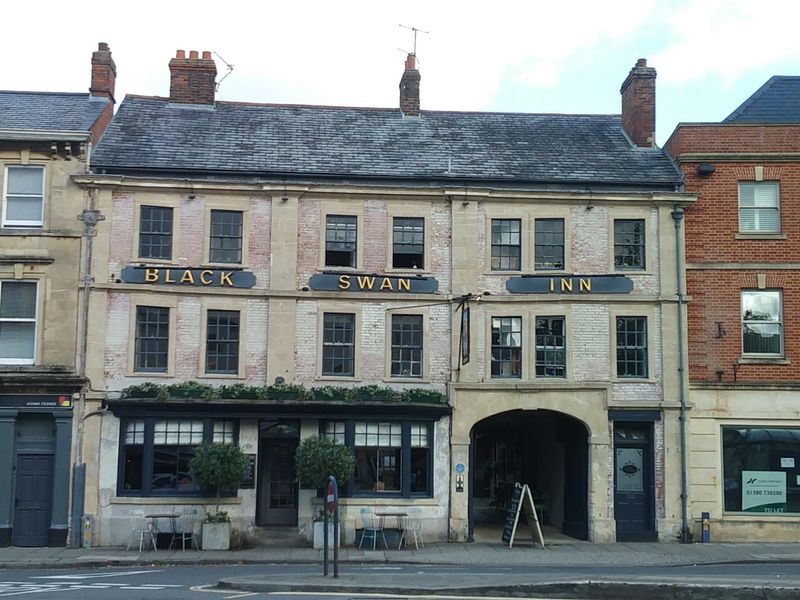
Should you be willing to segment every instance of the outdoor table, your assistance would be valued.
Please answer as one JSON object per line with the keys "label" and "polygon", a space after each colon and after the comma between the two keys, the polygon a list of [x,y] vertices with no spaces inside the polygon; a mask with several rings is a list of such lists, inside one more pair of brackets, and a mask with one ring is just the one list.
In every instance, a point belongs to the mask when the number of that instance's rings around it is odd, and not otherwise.
{"label": "outdoor table", "polygon": [[154,513],[145,515],[145,519],[146,518],[151,520],[151,526],[153,530],[156,534],[161,532],[158,526],[158,520],[162,518],[169,519],[170,525],[170,529],[169,533],[175,533],[176,529],[176,520],[179,515],[174,513]]}
{"label": "outdoor table", "polygon": [[[404,511],[385,511],[377,512],[376,510],[375,514],[379,519],[379,523],[380,529],[384,529],[386,518],[395,518],[398,531],[402,533],[404,529],[404,524],[403,519],[408,516],[408,513]],[[398,551],[401,547],[403,538],[401,534],[399,545],[398,543]]]}

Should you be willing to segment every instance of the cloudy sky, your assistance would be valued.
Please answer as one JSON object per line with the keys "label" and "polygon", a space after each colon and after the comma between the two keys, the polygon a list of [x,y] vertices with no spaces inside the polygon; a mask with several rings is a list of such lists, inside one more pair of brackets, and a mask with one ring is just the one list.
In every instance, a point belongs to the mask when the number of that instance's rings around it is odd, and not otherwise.
{"label": "cloudy sky", "polygon": [[[4,62],[0,89],[86,91],[89,83],[89,58],[98,41],[108,42],[118,67],[117,94],[169,95],[168,62],[177,49],[212,50],[235,68],[220,86],[219,99],[262,102],[396,107],[405,52],[413,49],[412,33],[398,25],[415,26],[430,33],[419,35],[417,50],[422,78],[422,109],[574,113],[619,113],[619,86],[638,57],[657,69],[657,142],[662,145],[679,121],[720,121],[773,74],[800,75],[800,3],[795,0],[660,0],[458,1],[416,1],[260,2],[187,0],[130,2],[85,0],[73,3],[45,0],[4,5],[4,29],[0,42]],[[219,78],[227,71],[222,61],[217,58]]]}

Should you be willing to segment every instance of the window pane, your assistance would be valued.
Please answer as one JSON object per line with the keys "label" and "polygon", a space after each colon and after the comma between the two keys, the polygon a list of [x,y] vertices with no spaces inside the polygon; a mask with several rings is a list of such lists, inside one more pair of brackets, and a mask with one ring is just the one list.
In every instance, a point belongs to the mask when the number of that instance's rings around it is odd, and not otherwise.
{"label": "window pane", "polygon": [[6,199],[6,222],[32,222],[41,223],[42,219],[42,209],[43,205],[42,198],[26,197],[8,195]]}
{"label": "window pane", "polygon": [[566,377],[565,321],[564,317],[537,317],[536,322],[536,376],[541,377]]}
{"label": "window pane", "polygon": [[355,446],[356,469],[354,483],[356,490],[363,491],[392,492],[399,492],[401,488],[400,482],[401,464],[401,448],[360,447]]}
{"label": "window pane", "polygon": [[127,445],[123,447],[124,456],[123,489],[126,491],[137,491],[142,489],[143,475],[143,458],[144,454],[143,447],[140,443],[140,445]]}
{"label": "window pane", "polygon": [[169,308],[137,306],[134,371],[166,372],[168,364],[169,328]]}
{"label": "window pane", "polygon": [[616,324],[617,370],[617,376],[621,378],[629,377],[638,378],[648,377],[647,336],[646,317],[617,317]]}
{"label": "window pane", "polygon": [[641,219],[634,220],[614,220],[614,246],[615,268],[620,269],[643,270],[645,266],[645,221]]}
{"label": "window pane", "polygon": [[422,378],[422,351],[423,337],[422,333],[423,319],[422,315],[392,315],[391,375],[397,377],[407,377]]}
{"label": "window pane", "polygon": [[126,426],[124,444],[144,444],[144,434],[145,426],[144,421],[129,421]]}
{"label": "window pane", "polygon": [[216,443],[222,443],[231,444],[235,443],[235,425],[233,421],[227,420],[225,421],[215,421],[213,425],[213,434],[212,441]]}
{"label": "window pane", "polygon": [[393,268],[424,268],[424,218],[394,218],[393,223]]}
{"label": "window pane", "polygon": [[325,266],[333,266],[356,267],[357,232],[357,218],[352,216],[328,215],[326,219],[326,233]]}
{"label": "window pane", "polygon": [[328,437],[342,444],[345,444],[345,423],[342,421],[332,421],[324,424],[323,434]]}
{"label": "window pane", "polygon": [[7,193],[10,195],[43,195],[43,173],[44,169],[41,167],[19,167],[9,166],[7,170],[8,177],[7,186]]}
{"label": "window pane", "polygon": [[33,360],[34,356],[35,340],[35,323],[31,322],[4,322],[0,321],[0,359],[10,359]]}
{"label": "window pane", "polygon": [[504,377],[517,378],[521,377],[521,345],[522,341],[521,322],[521,317],[493,317],[492,322],[492,330],[491,367],[492,377]]}
{"label": "window pane", "polygon": [[36,296],[37,284],[34,282],[5,281],[0,283],[0,319],[13,318],[35,319],[36,313]]}
{"label": "window pane", "polygon": [[743,340],[743,353],[781,355],[783,351],[781,312],[781,294],[778,290],[753,291],[742,291],[742,318]]}
{"label": "window pane", "polygon": [[521,221],[517,219],[493,219],[491,223],[491,270],[518,270],[522,267],[520,261],[521,253]]}
{"label": "window pane", "polygon": [[777,182],[740,182],[739,187],[739,221],[740,231],[769,232],[776,232],[780,230],[779,197],[779,187]]}
{"label": "window pane", "polygon": [[535,219],[535,270],[564,270],[564,219]]}
{"label": "window pane", "polygon": [[325,313],[323,319],[323,344],[322,375],[349,376],[354,376],[355,315],[344,313]]}
{"label": "window pane", "polygon": [[767,428],[723,427],[723,471],[724,511],[779,514],[800,512],[800,486],[797,481],[800,476],[800,430],[789,428]]}
{"label": "window pane", "polygon": [[210,237],[210,244],[209,257],[211,262],[234,264],[242,263],[243,214],[239,211],[211,210]]}
{"label": "window pane", "polygon": [[428,448],[416,448],[412,447],[411,452],[411,457],[410,488],[412,493],[424,493],[429,492],[428,485],[429,477],[428,473],[429,459],[430,452]]}
{"label": "window pane", "polygon": [[239,351],[240,317],[239,311],[231,311],[209,310],[207,314],[206,368],[206,373],[237,374],[239,366]]}
{"label": "window pane", "polygon": [[163,259],[168,260],[172,258],[173,209],[169,207],[149,206],[140,206],[140,245],[139,249],[140,257],[144,258]]}

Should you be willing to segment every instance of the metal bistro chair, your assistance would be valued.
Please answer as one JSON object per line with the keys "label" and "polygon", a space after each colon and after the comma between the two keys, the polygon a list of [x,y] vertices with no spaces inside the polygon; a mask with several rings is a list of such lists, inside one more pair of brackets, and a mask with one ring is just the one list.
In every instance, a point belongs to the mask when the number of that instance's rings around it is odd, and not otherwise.
{"label": "metal bistro chair", "polygon": [[382,528],[375,525],[375,516],[369,508],[364,507],[360,511],[362,528],[362,532],[358,547],[360,550],[365,539],[366,538],[372,540],[372,549],[376,550],[377,538],[379,533],[381,535],[385,549],[388,549],[388,545]]}
{"label": "metal bistro chair", "polygon": [[129,515],[131,530],[126,548],[126,551],[128,551],[136,535],[139,539],[139,552],[142,552],[146,535],[149,538],[154,550],[157,550],[156,537],[151,522],[145,516],[144,511],[131,511]]}
{"label": "metal bistro chair", "polygon": [[183,512],[178,518],[178,525],[172,533],[169,549],[171,550],[176,540],[180,540],[182,550],[185,551],[187,541],[190,541],[190,550],[192,545],[198,550],[197,541],[194,528],[197,517],[197,510]]}
{"label": "metal bistro chair", "polygon": [[424,548],[424,544],[422,536],[422,521],[419,509],[411,509],[408,516],[404,520],[404,526],[401,534],[400,541],[398,545],[398,549],[402,548],[403,541],[407,539],[407,534],[412,534],[414,539],[415,549],[418,550],[420,545]]}

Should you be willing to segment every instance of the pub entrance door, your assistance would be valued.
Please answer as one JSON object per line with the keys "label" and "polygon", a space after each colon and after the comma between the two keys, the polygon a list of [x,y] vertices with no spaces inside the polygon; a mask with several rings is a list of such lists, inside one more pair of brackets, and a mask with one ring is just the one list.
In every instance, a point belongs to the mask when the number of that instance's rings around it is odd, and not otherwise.
{"label": "pub entrance door", "polygon": [[636,423],[614,422],[614,455],[615,459],[614,480],[614,504],[616,527],[616,536],[618,541],[657,541],[657,534],[655,526],[654,464],[652,445],[652,423]]}
{"label": "pub entrance door", "polygon": [[260,526],[273,525],[297,525],[298,490],[294,465],[295,451],[298,445],[300,429],[299,422],[293,421],[261,421],[259,429],[258,482],[256,524]]}

